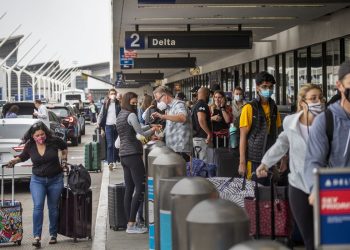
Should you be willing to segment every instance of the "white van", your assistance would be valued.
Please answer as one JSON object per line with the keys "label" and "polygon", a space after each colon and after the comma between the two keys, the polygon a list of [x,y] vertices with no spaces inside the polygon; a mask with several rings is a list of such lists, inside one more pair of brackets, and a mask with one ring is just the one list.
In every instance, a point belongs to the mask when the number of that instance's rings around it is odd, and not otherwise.
{"label": "white van", "polygon": [[79,89],[70,89],[62,91],[60,101],[61,99],[61,103],[65,104],[68,103],[71,105],[72,105],[79,102],[80,99],[82,102],[86,100],[85,92],[83,90]]}

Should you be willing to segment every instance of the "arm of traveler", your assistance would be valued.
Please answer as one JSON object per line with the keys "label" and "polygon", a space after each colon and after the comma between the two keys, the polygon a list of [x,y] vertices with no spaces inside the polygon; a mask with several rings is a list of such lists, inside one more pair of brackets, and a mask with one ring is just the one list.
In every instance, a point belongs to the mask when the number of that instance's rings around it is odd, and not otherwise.
{"label": "arm of traveler", "polygon": [[134,129],[137,134],[140,134],[146,137],[152,136],[156,128],[150,128],[146,131],[143,131],[143,130],[140,123],[138,121],[137,117],[135,113],[130,113],[127,119],[129,125],[131,125]]}
{"label": "arm of traveler", "polygon": [[286,131],[283,131],[278,137],[275,143],[265,154],[261,162],[261,163],[265,165],[269,168],[274,165],[288,152],[289,148],[289,140]]}
{"label": "arm of traveler", "polygon": [[206,118],[206,113],[202,112],[197,112],[198,120],[200,126],[204,131],[207,135],[206,144],[207,142],[207,144],[211,142],[211,132],[208,126]]}
{"label": "arm of traveler", "polygon": [[308,140],[304,167],[304,174],[307,186],[311,192],[314,184],[314,177],[313,170],[314,168],[325,167],[328,165],[328,160],[327,158],[329,150],[329,144],[328,139],[326,134],[326,130],[325,113],[322,113],[316,117],[311,127],[310,126],[310,131]]}
{"label": "arm of traveler", "polygon": [[240,118],[240,142],[239,147],[240,153],[239,174],[244,175],[246,172],[247,163],[246,159],[246,155],[248,139],[248,135],[251,128],[253,112],[252,107],[250,104],[243,106],[242,112]]}

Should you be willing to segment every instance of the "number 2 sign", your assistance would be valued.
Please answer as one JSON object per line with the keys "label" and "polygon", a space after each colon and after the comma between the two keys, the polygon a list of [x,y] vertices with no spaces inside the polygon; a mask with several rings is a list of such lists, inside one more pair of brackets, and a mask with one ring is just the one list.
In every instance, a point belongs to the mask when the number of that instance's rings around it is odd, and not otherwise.
{"label": "number 2 sign", "polygon": [[126,32],[125,37],[125,48],[128,49],[144,49],[145,47],[145,40],[144,36],[139,34],[140,33],[134,32]]}

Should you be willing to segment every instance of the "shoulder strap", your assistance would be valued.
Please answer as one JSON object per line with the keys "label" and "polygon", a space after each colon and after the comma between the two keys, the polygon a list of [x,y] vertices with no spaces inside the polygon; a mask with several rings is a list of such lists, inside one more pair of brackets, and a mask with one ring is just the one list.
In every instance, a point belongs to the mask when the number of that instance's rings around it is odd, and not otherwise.
{"label": "shoulder strap", "polygon": [[333,137],[334,127],[334,120],[332,111],[330,109],[326,109],[325,111],[326,129],[326,134],[328,139],[329,145],[329,151],[327,157],[328,161],[331,151]]}

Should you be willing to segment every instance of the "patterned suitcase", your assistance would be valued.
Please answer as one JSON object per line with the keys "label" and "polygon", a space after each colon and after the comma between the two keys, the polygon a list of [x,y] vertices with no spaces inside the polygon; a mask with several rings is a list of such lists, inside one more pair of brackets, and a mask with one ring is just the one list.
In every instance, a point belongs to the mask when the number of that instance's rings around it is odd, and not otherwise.
{"label": "patterned suitcase", "polygon": [[123,183],[119,184],[112,184],[108,186],[108,204],[109,222],[110,228],[116,231],[120,229],[125,229],[127,225],[127,220],[125,215],[124,206],[124,201],[125,187]]}
{"label": "patterned suitcase", "polygon": [[14,200],[14,169],[13,167],[12,184],[12,200],[4,200],[4,168],[7,165],[2,165],[1,190],[0,213],[0,244],[13,243],[20,245],[23,237],[22,209],[21,202]]}

